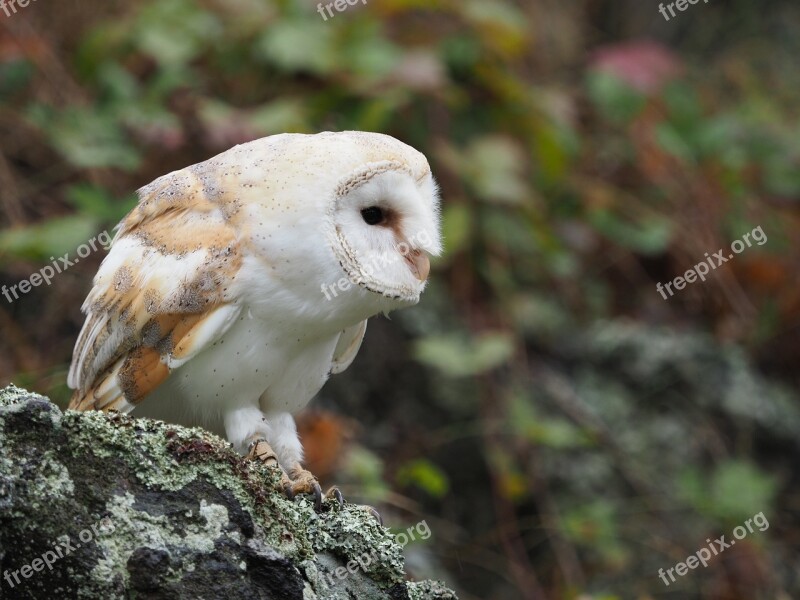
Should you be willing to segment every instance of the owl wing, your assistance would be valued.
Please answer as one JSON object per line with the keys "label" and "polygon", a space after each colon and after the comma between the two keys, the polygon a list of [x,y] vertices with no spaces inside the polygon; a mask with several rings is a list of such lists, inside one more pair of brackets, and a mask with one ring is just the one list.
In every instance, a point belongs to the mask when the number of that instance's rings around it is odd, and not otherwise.
{"label": "owl wing", "polygon": [[242,258],[228,208],[221,196],[208,193],[208,180],[187,169],[160,178],[139,191],[140,203],[122,222],[111,249],[96,275],[92,289],[82,308],[86,319],[75,347],[68,377],[68,385],[75,390],[68,408],[82,411],[95,409],[129,412],[168,377],[170,373],[219,339],[239,316],[241,308],[232,302],[228,290],[240,267]]}
{"label": "owl wing", "polygon": [[342,331],[334,351],[330,373],[337,374],[347,369],[353,361],[359,350],[365,334],[367,325],[367,319],[357,324]]}

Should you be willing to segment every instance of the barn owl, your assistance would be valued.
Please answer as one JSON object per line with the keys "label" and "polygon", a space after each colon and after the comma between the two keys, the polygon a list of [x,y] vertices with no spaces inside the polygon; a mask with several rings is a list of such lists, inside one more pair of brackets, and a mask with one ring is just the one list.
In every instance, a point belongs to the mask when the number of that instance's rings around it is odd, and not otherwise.
{"label": "barn owl", "polygon": [[280,467],[286,494],[314,493],[318,507],[322,492],[314,476],[302,467],[302,449],[293,417],[315,396],[329,376],[347,369],[359,350],[369,317],[418,303],[429,273],[429,256],[441,253],[438,191],[424,154],[389,136],[362,132],[323,133],[314,135],[282,134],[239,145],[209,160],[160,177],[139,190],[139,203],[122,221],[82,308],[86,318],[75,347],[67,382],[74,391],[70,409],[132,412],[169,422],[201,426],[224,435],[240,453]]}

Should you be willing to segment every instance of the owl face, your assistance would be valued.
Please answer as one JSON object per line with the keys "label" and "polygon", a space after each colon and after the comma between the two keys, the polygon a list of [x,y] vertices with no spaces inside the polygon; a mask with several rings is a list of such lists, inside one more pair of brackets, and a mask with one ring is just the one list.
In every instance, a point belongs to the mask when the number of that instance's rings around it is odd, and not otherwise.
{"label": "owl face", "polygon": [[442,251],[439,229],[439,202],[437,189],[427,164],[386,160],[363,165],[340,182],[335,191],[330,212],[330,246],[347,279],[356,286],[373,294],[403,304],[417,302],[426,284],[430,268],[429,255],[437,255]]}

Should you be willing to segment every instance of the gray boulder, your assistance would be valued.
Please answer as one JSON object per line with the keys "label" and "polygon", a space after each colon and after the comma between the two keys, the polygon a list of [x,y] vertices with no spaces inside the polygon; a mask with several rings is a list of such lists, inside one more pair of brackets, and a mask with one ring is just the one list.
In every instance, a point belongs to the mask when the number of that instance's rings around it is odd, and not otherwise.
{"label": "gray boulder", "polygon": [[367,512],[353,505],[326,502],[323,511],[317,514],[308,498],[292,502],[274,490],[276,471],[243,459],[226,443],[208,432],[123,416],[62,411],[47,399],[10,385],[0,395],[0,598],[148,598],[179,599],[257,598],[281,600],[456,599],[456,595],[438,582],[406,582],[401,547]]}

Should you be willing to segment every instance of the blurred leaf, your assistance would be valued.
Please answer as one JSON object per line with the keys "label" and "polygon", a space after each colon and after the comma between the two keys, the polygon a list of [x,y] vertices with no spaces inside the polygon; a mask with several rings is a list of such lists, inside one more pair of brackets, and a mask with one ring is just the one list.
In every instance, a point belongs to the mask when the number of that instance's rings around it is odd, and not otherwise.
{"label": "blurred leaf", "polygon": [[449,488],[449,482],[445,473],[436,465],[425,459],[417,459],[402,466],[397,472],[396,479],[399,485],[404,486],[415,485],[422,489],[435,498],[441,498],[446,494]]}
{"label": "blurred leaf", "polygon": [[138,198],[134,195],[120,201],[116,199],[105,189],[88,184],[77,184],[67,189],[66,194],[69,201],[74,206],[84,215],[93,217],[102,223],[117,223],[137,204]]}
{"label": "blurred leaf", "polygon": [[712,489],[714,509],[719,516],[734,519],[744,519],[761,511],[769,511],[772,506],[777,488],[777,479],[772,475],[767,475],[750,462],[736,461],[730,461],[720,466],[714,474],[712,482]]}
{"label": "blurred leaf", "polygon": [[681,133],[670,123],[660,123],[656,129],[656,139],[663,150],[687,162],[695,162],[695,153],[689,141],[683,137]]}
{"label": "blurred leaf", "polygon": [[135,78],[127,71],[119,65],[115,63],[106,63],[101,66],[97,75],[99,84],[102,88],[107,97],[106,99],[116,102],[130,102],[137,98],[139,93],[139,85]]}
{"label": "blurred leaf", "polygon": [[442,216],[442,231],[445,247],[444,256],[452,256],[464,249],[470,242],[470,238],[472,231],[472,213],[467,205],[460,203],[454,203],[445,206]]}
{"label": "blurred leaf", "polygon": [[[718,158],[724,162],[741,167],[743,163],[743,156],[742,149],[737,139],[741,133],[738,121],[732,117],[724,115],[716,118],[708,118],[698,124],[695,136],[695,141],[699,156],[706,158]],[[684,150],[678,149],[679,154]]]}
{"label": "blurred leaf", "polygon": [[330,72],[337,63],[333,40],[334,28],[322,21],[310,21],[295,19],[286,19],[276,22],[264,33],[258,45],[258,52],[260,56],[270,61],[287,72],[307,71],[322,74]]}
{"label": "blurred leaf", "polygon": [[98,219],[87,215],[77,215],[68,217],[52,218],[42,223],[25,227],[7,230],[0,232],[0,258],[4,263],[10,259],[27,259],[44,262],[49,262],[54,257],[59,257],[67,253],[73,254],[75,249],[98,234]]}
{"label": "blurred leaf", "polygon": [[517,293],[511,301],[510,314],[517,329],[539,336],[556,334],[567,329],[572,320],[572,316],[566,311],[564,306],[555,298],[545,292],[541,294],[529,294]]}
{"label": "blurred leaf", "polygon": [[339,61],[341,65],[347,65],[348,72],[368,78],[377,78],[387,76],[400,62],[403,55],[402,51],[389,41],[378,22],[370,21],[360,21],[357,27],[350,28],[342,43]]}
{"label": "blurred leaf", "polygon": [[669,112],[670,120],[675,123],[679,124],[683,127],[692,127],[700,125],[706,119],[697,97],[696,91],[689,85],[683,82],[673,82],[665,87],[662,96],[667,106]]}
{"label": "blurred leaf", "polygon": [[620,79],[609,73],[601,71],[593,71],[588,75],[587,82],[589,97],[602,114],[612,122],[624,124],[629,122],[641,112],[647,102],[645,96],[626,84]]}
{"label": "blurred leaf", "polygon": [[590,212],[588,216],[592,225],[610,240],[616,243],[647,255],[657,254],[664,252],[671,238],[672,224],[665,218],[659,218],[653,217],[636,224],[627,223],[609,210],[596,210]]}
{"label": "blurred leaf", "polygon": [[450,36],[442,40],[440,52],[452,72],[457,75],[470,72],[481,57],[481,48],[480,43],[471,36],[462,34]]}
{"label": "blurred leaf", "polygon": [[692,466],[685,469],[678,479],[679,489],[684,498],[688,501],[700,512],[712,518],[719,519],[729,524],[741,522],[759,512],[769,513],[773,505],[775,495],[778,490],[777,480],[774,476],[765,474],[751,462],[732,460],[718,466],[710,478],[697,467]]}
{"label": "blurred leaf", "polygon": [[145,101],[126,104],[119,107],[118,118],[125,128],[131,132],[131,137],[135,138],[140,145],[153,146],[170,150],[176,150],[184,146],[186,139],[179,118],[156,103]]}
{"label": "blurred leaf", "polygon": [[549,181],[561,179],[566,174],[569,163],[569,154],[577,151],[575,147],[578,143],[574,134],[565,127],[557,127],[549,124],[536,127],[534,142],[538,168],[544,177]]}
{"label": "blurred leaf", "polygon": [[383,501],[389,491],[389,487],[385,481],[383,475],[384,466],[382,460],[376,454],[362,446],[356,445],[348,450],[341,470],[345,479],[354,481],[359,487],[359,492],[365,498],[375,502]]}
{"label": "blurred leaf", "polygon": [[498,0],[468,0],[459,4],[465,16],[474,23],[485,44],[506,56],[515,56],[520,54],[528,44],[530,39],[530,31],[524,26],[525,17],[518,8],[509,3]]}
{"label": "blurred leaf", "polygon": [[141,50],[154,58],[163,65],[174,67],[184,65],[196,57],[206,48],[212,48],[215,40],[221,32],[220,24],[214,15],[201,9],[197,2],[189,0],[164,0],[146,4],[140,13],[133,39]]}
{"label": "blurred leaf", "polygon": [[769,193],[797,201],[800,201],[800,158],[793,160],[789,157],[781,157],[780,159],[774,160],[767,163],[765,167],[765,187]]}
{"label": "blurred leaf", "polygon": [[8,62],[0,63],[0,100],[4,100],[26,87],[31,80],[34,73],[34,67],[26,60],[15,60]]}
{"label": "blurred leaf", "polygon": [[84,168],[103,167],[116,167],[126,170],[134,170],[140,165],[140,156],[138,151],[112,116],[81,108],[71,108],[59,113],[41,106],[35,106],[28,111],[28,118],[49,137],[53,145],[65,159],[75,166]]}
{"label": "blurred leaf", "polygon": [[468,180],[480,198],[493,203],[518,204],[528,199],[530,193],[525,178],[526,158],[523,150],[515,140],[502,136],[484,136],[472,142],[463,153],[455,150],[450,161]]}
{"label": "blurred leaf", "polygon": [[534,237],[534,232],[528,221],[519,218],[519,214],[509,211],[492,210],[488,213],[481,223],[481,229],[486,233],[485,238],[489,240],[495,240],[494,245],[504,245],[512,255],[534,257],[539,248]]}
{"label": "blurred leaf", "polygon": [[271,135],[284,132],[291,132],[302,133],[309,132],[308,125],[308,117],[302,98],[286,98],[274,101],[255,110],[249,115],[248,120],[255,130],[262,135]]}
{"label": "blurred leaf", "polygon": [[530,480],[522,471],[522,467],[511,453],[500,447],[494,447],[489,452],[488,460],[495,477],[499,483],[501,492],[503,496],[515,502],[523,502],[530,494]]}
{"label": "blurred leaf", "polygon": [[358,130],[373,131],[381,131],[391,124],[401,106],[400,106],[404,99],[398,95],[391,95],[387,93],[384,97],[366,101],[362,109],[355,118],[356,126]]}
{"label": "blurred leaf", "polygon": [[582,431],[567,421],[559,419],[546,418],[538,414],[531,398],[525,394],[514,394],[511,400],[508,419],[512,431],[535,444],[556,448],[571,448],[589,445],[590,440]]}
{"label": "blurred leaf", "polygon": [[624,560],[626,552],[619,542],[620,538],[615,506],[609,500],[597,500],[571,509],[564,510],[562,514],[562,525],[564,535],[577,544],[600,554],[610,563],[620,563]]}
{"label": "blurred leaf", "polygon": [[431,336],[417,341],[414,351],[415,358],[420,361],[436,368],[448,376],[455,377],[463,377],[475,375],[493,370],[506,362],[512,357],[514,350],[513,338],[509,335],[504,333],[486,333],[467,341],[458,335]]}

